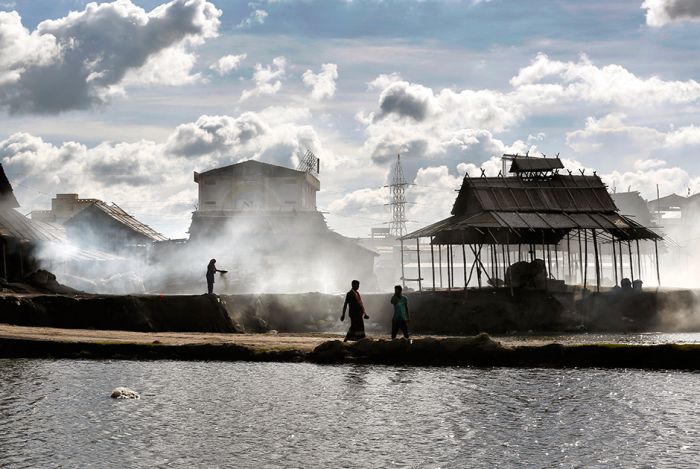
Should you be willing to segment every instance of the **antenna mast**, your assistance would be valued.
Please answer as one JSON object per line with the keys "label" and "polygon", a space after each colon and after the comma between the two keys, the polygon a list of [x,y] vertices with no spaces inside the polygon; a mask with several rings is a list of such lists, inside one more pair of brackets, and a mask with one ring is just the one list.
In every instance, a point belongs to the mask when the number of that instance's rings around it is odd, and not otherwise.
{"label": "antenna mast", "polygon": [[300,171],[306,172],[318,178],[320,171],[320,159],[315,156],[308,147],[303,157],[300,161],[296,169]]}
{"label": "antenna mast", "polygon": [[393,170],[392,180],[389,186],[390,190],[391,202],[387,205],[391,205],[392,219],[390,223],[390,232],[393,236],[400,237],[406,234],[406,222],[405,207],[406,203],[405,190],[409,184],[405,180],[400,161],[400,155],[397,155],[397,160]]}

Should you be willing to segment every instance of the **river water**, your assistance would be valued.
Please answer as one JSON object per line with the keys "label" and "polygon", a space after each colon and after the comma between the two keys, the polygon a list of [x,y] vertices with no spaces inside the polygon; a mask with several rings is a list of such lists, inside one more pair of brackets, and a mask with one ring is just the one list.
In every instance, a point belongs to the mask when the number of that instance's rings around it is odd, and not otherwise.
{"label": "river water", "polygon": [[[641,467],[697,467],[700,462],[700,417],[699,404],[700,373],[626,370],[426,368],[363,366],[325,366],[284,363],[50,360],[0,359],[0,467],[496,467]],[[113,400],[108,396],[115,386],[129,386],[142,394],[139,400]]]}

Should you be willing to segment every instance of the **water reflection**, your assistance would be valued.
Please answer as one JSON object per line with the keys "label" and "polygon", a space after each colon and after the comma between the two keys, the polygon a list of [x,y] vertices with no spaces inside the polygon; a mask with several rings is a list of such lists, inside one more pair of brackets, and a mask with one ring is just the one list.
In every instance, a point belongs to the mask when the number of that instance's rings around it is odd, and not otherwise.
{"label": "water reflection", "polygon": [[[0,467],[78,467],[227,466],[250,467],[348,467],[413,466],[417,467],[570,466],[694,466],[699,457],[700,426],[694,389],[700,384],[700,374],[677,372],[646,372],[635,370],[588,370],[429,368],[240,363],[0,360]],[[117,402],[108,397],[111,388],[124,384],[141,392],[142,400]]]}

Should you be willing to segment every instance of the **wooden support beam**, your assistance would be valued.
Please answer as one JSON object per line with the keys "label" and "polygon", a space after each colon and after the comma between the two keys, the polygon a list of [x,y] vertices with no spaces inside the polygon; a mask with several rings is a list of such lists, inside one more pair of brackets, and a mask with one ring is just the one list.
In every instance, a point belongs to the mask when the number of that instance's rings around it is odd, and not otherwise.
{"label": "wooden support beam", "polygon": [[634,280],[633,257],[632,252],[631,243],[630,239],[627,241],[628,247],[629,256],[630,268],[630,276],[631,274],[630,281],[633,282]]}
{"label": "wooden support beam", "polygon": [[600,290],[600,278],[601,272],[599,259],[598,246],[596,234],[596,229],[592,229],[592,234],[594,250],[595,262],[596,286],[596,291],[599,292]]}
{"label": "wooden support beam", "polygon": [[417,258],[418,270],[418,282],[419,292],[422,292],[422,281],[421,270],[420,249],[419,239],[417,236],[416,241]]}
{"label": "wooden support beam", "polygon": [[583,270],[583,287],[585,291],[587,284],[588,259],[588,249],[587,232],[584,228],[584,262],[585,264]]}
{"label": "wooden support beam", "polygon": [[658,246],[656,238],[654,241],[655,253],[655,259],[657,278],[657,284],[659,288],[661,286],[660,279],[660,268],[659,263]]}
{"label": "wooden support beam", "polygon": [[615,244],[615,239],[613,235],[612,239],[612,243],[613,259],[614,281],[616,286],[619,285],[617,266],[617,258]]}
{"label": "wooden support beam", "polygon": [[431,236],[430,242],[431,256],[431,262],[432,284],[432,290],[435,291],[436,289],[435,267],[434,248],[433,243],[434,237]]}

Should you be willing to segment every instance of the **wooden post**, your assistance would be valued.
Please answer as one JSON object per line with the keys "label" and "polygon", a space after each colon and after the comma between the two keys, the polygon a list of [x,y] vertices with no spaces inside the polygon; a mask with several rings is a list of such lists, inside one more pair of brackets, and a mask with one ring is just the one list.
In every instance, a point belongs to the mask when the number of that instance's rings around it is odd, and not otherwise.
{"label": "wooden post", "polygon": [[587,232],[584,228],[584,262],[585,264],[583,270],[583,287],[585,291],[587,284],[588,251]]}
{"label": "wooden post", "polygon": [[438,244],[439,267],[439,278],[440,288],[443,288],[443,284],[442,263],[442,245]]}
{"label": "wooden post", "polygon": [[433,293],[436,289],[435,276],[435,268],[434,249],[433,242],[434,238],[432,235],[430,241],[431,257],[431,261],[432,283],[432,287]]}
{"label": "wooden post", "polygon": [[401,258],[401,277],[402,283],[404,290],[406,287],[405,278],[404,257],[404,246],[403,239],[400,240]]}
{"label": "wooden post", "polygon": [[506,243],[508,243],[507,258],[508,269],[506,271],[508,278],[508,282],[510,289],[510,294],[512,298],[514,295],[513,285],[512,280],[512,276],[511,259],[510,252],[509,235],[506,235]]}
{"label": "wooden post", "polygon": [[454,245],[450,245],[450,267],[451,271],[450,273],[451,285],[452,289],[454,289],[456,285],[455,277],[454,258]]}
{"label": "wooden post", "polygon": [[581,240],[581,231],[579,228],[578,232],[578,236],[579,258],[579,264],[580,276],[580,280],[583,281],[584,277],[583,253],[583,250]]}
{"label": "wooden post", "polygon": [[618,242],[618,251],[620,259],[620,283],[624,278],[624,265],[623,246],[621,238]]}
{"label": "wooden post", "polygon": [[617,260],[614,235],[612,238],[613,262],[614,276],[614,281],[616,286],[619,285],[617,266]]}
{"label": "wooden post", "polygon": [[464,240],[464,235],[462,232],[462,249],[463,265],[464,281],[464,285],[465,291],[467,288],[467,279],[466,258],[466,254]]}
{"label": "wooden post", "polygon": [[655,250],[655,258],[657,277],[657,282],[659,288],[661,286],[660,281],[660,268],[659,263],[658,248],[657,241],[655,238],[654,242]]}
{"label": "wooden post", "polygon": [[595,262],[596,284],[596,291],[599,292],[600,290],[600,265],[598,251],[597,239],[596,234],[596,230],[593,228],[592,233],[594,250]]}
{"label": "wooden post", "polygon": [[559,264],[558,248],[558,244],[555,244],[554,247],[555,262],[556,274],[556,278],[559,279],[561,278]]}
{"label": "wooden post", "polygon": [[573,283],[572,266],[571,261],[572,263],[570,244],[570,232],[567,232],[567,253],[568,275],[568,281],[572,283]]}
{"label": "wooden post", "polygon": [[642,273],[642,268],[640,252],[639,243],[639,239],[635,240],[636,244],[637,257],[638,269],[638,278],[641,280],[643,276]]}
{"label": "wooden post", "polygon": [[630,281],[633,283],[634,279],[633,258],[631,246],[631,241],[629,240],[627,241],[628,247],[629,256],[630,268],[630,272],[631,276]]}
{"label": "wooden post", "polygon": [[507,281],[506,276],[508,265],[506,254],[506,246],[505,244],[501,244],[501,252],[502,256],[503,268],[502,275],[503,273],[503,279],[502,279],[505,285],[506,279]]}
{"label": "wooden post", "polygon": [[422,282],[421,275],[420,254],[420,249],[419,238],[416,238],[417,259],[418,267],[418,282],[419,292],[422,292]]}
{"label": "wooden post", "polygon": [[477,276],[478,288],[482,288],[482,277],[481,275],[482,271],[481,266],[483,265],[481,262],[481,253],[483,246],[484,245],[480,243],[478,253],[475,248],[475,262],[477,262],[476,268]]}
{"label": "wooden post", "polygon": [[550,246],[551,245],[547,244],[547,252],[546,250],[547,260],[548,271],[550,274],[551,277],[551,255]]}
{"label": "wooden post", "polygon": [[449,292],[451,289],[452,282],[451,281],[451,272],[450,261],[451,245],[447,243],[446,247],[447,267],[447,287]]}
{"label": "wooden post", "polygon": [[[543,262],[545,262],[545,238],[544,231],[542,231],[542,252]],[[545,290],[548,290],[548,282],[549,276],[550,274],[548,266],[546,269],[547,271],[545,277]]]}

